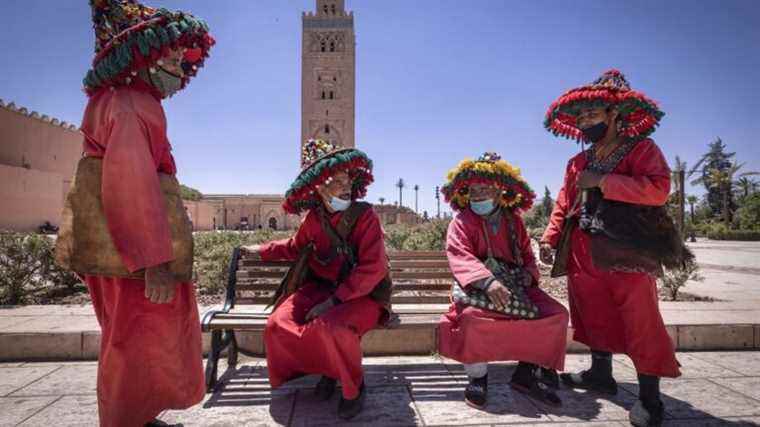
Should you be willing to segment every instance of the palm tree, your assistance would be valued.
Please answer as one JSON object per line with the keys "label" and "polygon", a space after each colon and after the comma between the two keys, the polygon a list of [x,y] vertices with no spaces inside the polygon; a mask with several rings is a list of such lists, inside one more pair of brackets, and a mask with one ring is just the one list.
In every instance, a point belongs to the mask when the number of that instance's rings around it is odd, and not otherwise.
{"label": "palm tree", "polygon": [[690,206],[690,211],[691,223],[694,224],[694,205],[698,202],[698,198],[697,197],[693,195],[688,195],[690,196],[687,196],[686,200]]}
{"label": "palm tree", "polygon": [[385,199],[384,197],[380,197],[379,200],[380,204],[383,205],[384,205]]}
{"label": "palm tree", "polygon": [[724,221],[728,227],[731,221],[730,202],[734,186],[738,185],[738,181],[734,177],[744,177],[752,175],[760,175],[760,172],[752,171],[748,172],[738,173],[745,163],[738,163],[733,161],[728,168],[722,170],[714,168],[709,171],[706,181],[710,188],[713,188],[719,191],[722,197]]}
{"label": "palm tree", "polygon": [[403,178],[399,178],[398,182],[396,183],[396,187],[400,188],[399,189],[399,198],[398,203],[399,207],[403,207],[403,196],[402,191],[405,186],[405,182],[404,182]]}
{"label": "palm tree", "polygon": [[737,186],[740,191],[740,197],[744,198],[748,197],[750,194],[755,192],[758,186],[758,182],[745,176],[743,176],[737,180],[736,183]]}

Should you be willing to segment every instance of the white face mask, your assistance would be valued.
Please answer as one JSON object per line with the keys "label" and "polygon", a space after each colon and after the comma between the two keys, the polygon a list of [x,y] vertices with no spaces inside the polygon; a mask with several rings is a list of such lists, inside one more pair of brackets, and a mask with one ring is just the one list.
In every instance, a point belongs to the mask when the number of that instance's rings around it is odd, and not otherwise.
{"label": "white face mask", "polygon": [[351,204],[351,200],[346,200],[333,196],[332,195],[329,203],[331,207],[334,211],[338,211],[338,212],[346,210],[350,205]]}
{"label": "white face mask", "polygon": [[155,73],[149,73],[151,82],[158,91],[165,97],[169,97],[180,90],[182,86],[182,78],[167,71],[161,67],[159,67]]}

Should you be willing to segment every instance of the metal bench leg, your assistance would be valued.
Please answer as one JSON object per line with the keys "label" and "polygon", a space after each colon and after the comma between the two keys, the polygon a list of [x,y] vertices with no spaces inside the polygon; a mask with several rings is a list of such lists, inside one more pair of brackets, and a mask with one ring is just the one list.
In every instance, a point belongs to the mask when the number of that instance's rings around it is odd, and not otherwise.
{"label": "metal bench leg", "polygon": [[213,391],[217,383],[217,375],[219,358],[223,347],[222,338],[222,331],[218,330],[212,331],[211,350],[207,362],[205,376],[207,394]]}
{"label": "metal bench leg", "polygon": [[225,332],[227,336],[225,341],[229,341],[228,352],[228,367],[235,367],[238,362],[238,345],[236,339],[235,330],[227,330]]}

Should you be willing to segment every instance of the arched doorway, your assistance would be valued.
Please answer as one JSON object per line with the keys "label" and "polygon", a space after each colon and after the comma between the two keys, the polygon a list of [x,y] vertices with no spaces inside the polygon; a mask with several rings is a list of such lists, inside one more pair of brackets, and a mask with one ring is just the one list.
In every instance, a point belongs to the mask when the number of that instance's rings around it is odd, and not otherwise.
{"label": "arched doorway", "polygon": [[271,217],[268,222],[269,226],[270,229],[277,230],[277,219],[273,217]]}

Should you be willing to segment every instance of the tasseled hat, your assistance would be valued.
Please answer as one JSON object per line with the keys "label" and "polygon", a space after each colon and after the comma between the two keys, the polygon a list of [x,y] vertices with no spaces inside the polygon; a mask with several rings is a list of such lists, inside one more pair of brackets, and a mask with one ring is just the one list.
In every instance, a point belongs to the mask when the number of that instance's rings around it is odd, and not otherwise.
{"label": "tasseled hat", "polygon": [[470,201],[469,187],[476,183],[497,186],[502,192],[501,198],[497,201],[500,206],[515,210],[524,211],[530,209],[536,196],[528,184],[521,175],[519,168],[515,167],[503,160],[498,154],[486,152],[476,160],[466,159],[460,162],[458,166],[450,171],[447,176],[447,182],[441,189],[445,200],[455,210],[460,210],[466,208]]}
{"label": "tasseled hat", "polygon": [[340,148],[326,141],[319,139],[309,139],[302,148],[302,171],[291,185],[285,196],[283,208],[287,213],[297,214],[318,206],[321,202],[316,188],[323,184],[329,184],[332,176],[339,171],[347,172],[352,181],[351,199],[355,200],[365,197],[368,185],[374,181],[372,173],[372,162],[362,151],[352,148]]}
{"label": "tasseled hat", "polygon": [[624,75],[618,70],[612,69],[607,71],[593,83],[570,90],[558,98],[549,108],[546,114],[544,125],[546,129],[554,134],[579,141],[583,138],[583,134],[576,124],[576,119],[581,110],[585,108],[605,108],[613,105],[618,108],[620,125],[619,134],[634,140],[644,139],[654,132],[664,114],[659,108],[656,102],[648,98],[642,93],[632,90]]}
{"label": "tasseled hat", "polygon": [[182,89],[202,66],[210,48],[215,42],[209,33],[205,22],[186,13],[178,11],[174,12],[162,8],[157,9],[142,5],[135,0],[90,0],[93,24],[96,36],[95,55],[92,66],[83,81],[85,92],[92,96],[99,88],[129,84],[141,69],[154,67],[172,49],[179,47],[186,48],[182,64],[184,75],[182,83]]}

